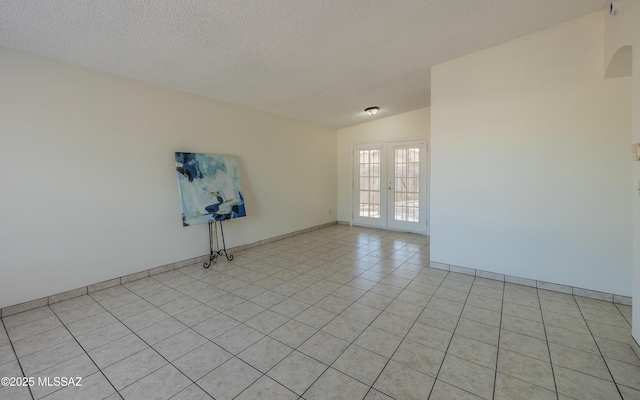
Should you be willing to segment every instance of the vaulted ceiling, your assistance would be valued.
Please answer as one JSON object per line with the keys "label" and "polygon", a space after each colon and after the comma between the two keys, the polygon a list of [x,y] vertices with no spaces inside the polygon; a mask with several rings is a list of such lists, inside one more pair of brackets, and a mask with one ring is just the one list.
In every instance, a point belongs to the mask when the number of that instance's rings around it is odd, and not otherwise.
{"label": "vaulted ceiling", "polygon": [[430,105],[430,70],[431,66],[603,9],[608,2],[600,0],[123,0],[1,0],[0,5],[0,46],[204,96],[332,128],[341,128],[372,120],[362,112],[368,106],[381,106],[378,119]]}

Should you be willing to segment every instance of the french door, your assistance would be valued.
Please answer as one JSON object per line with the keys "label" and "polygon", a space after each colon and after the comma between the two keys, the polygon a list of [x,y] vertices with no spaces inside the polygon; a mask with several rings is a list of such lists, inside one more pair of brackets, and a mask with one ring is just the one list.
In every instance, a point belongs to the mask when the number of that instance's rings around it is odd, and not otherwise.
{"label": "french door", "polygon": [[414,142],[399,142],[358,145],[354,146],[354,155],[353,184],[354,192],[353,223],[358,224],[414,232],[425,233],[427,226],[427,141],[416,141]]}

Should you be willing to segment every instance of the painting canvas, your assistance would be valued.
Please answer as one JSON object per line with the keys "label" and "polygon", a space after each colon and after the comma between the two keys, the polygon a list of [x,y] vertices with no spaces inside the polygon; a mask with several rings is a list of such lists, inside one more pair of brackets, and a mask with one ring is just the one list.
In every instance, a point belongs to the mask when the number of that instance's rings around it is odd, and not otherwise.
{"label": "painting canvas", "polygon": [[183,226],[207,223],[212,220],[221,221],[246,216],[243,192],[241,187],[239,169],[237,157],[228,155],[175,152],[175,159],[181,202]]}

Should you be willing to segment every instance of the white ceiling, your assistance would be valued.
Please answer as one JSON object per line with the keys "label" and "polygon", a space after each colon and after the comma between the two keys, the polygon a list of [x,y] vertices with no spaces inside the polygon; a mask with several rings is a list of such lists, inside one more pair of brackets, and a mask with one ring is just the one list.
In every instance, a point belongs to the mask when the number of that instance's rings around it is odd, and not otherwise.
{"label": "white ceiling", "polygon": [[381,106],[376,119],[428,106],[430,102],[430,67],[437,64],[603,9],[605,0],[124,0],[1,0],[0,5],[0,46],[241,105],[333,128],[347,127],[372,120],[362,110],[369,106]]}

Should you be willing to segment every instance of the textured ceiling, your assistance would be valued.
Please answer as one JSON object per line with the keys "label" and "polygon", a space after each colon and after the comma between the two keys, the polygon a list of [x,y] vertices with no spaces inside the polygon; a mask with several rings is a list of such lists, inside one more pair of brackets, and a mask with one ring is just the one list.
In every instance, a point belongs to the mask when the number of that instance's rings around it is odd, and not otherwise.
{"label": "textured ceiling", "polygon": [[[600,10],[606,5],[603,0],[174,0],[0,0],[0,46],[241,105],[333,128],[340,128],[429,106],[430,66]],[[367,117],[362,110],[373,105],[382,107],[377,117]]]}

